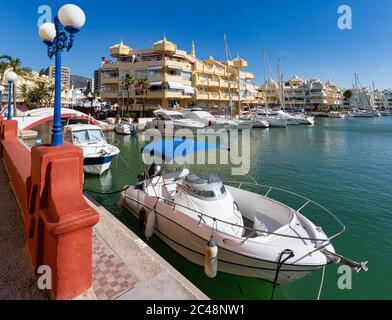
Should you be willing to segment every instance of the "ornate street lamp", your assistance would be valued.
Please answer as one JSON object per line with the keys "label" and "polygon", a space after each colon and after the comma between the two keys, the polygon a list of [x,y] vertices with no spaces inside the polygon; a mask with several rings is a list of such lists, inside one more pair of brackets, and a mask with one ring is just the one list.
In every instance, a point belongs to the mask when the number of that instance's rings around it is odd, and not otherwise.
{"label": "ornate street lamp", "polygon": [[8,101],[8,109],[7,120],[12,120],[12,102],[13,84],[16,80],[17,82],[17,75],[16,73],[12,71],[8,71],[5,76],[5,79],[9,86]]}
{"label": "ornate street lamp", "polygon": [[61,54],[65,48],[67,52],[72,48],[75,35],[85,23],[85,15],[82,9],[75,5],[70,4],[66,4],[59,9],[58,15],[54,19],[54,23],[45,23],[40,26],[39,31],[39,35],[48,48],[48,55],[51,60],[55,56],[55,88],[54,109],[54,113],[52,133],[52,146],[60,146],[63,144],[62,137],[61,112],[61,73],[62,69],[61,62]]}

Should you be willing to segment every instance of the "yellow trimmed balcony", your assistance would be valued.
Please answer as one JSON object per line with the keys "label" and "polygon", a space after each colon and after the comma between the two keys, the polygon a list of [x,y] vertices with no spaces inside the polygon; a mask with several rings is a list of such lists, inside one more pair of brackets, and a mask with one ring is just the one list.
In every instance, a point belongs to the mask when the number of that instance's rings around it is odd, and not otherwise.
{"label": "yellow trimmed balcony", "polygon": [[214,93],[209,93],[209,100],[220,100],[220,96],[219,92],[212,92]]}
{"label": "yellow trimmed balcony", "polygon": [[197,77],[195,77],[195,86],[208,86],[208,79],[204,79]]}
{"label": "yellow trimmed balcony", "polygon": [[220,81],[216,79],[209,79],[208,84],[210,87],[219,87],[220,85]]}
{"label": "yellow trimmed balcony", "polygon": [[199,92],[201,93],[197,92],[196,95],[195,94],[197,100],[208,100],[209,98],[209,94],[207,93]]}

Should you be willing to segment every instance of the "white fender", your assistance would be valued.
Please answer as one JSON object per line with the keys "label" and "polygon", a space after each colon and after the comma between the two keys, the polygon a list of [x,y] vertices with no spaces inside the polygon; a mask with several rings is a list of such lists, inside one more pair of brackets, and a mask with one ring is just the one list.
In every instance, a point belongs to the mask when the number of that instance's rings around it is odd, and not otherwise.
{"label": "white fender", "polygon": [[210,278],[215,278],[217,274],[218,264],[218,248],[217,244],[213,241],[212,240],[206,245],[205,250],[205,274]]}
{"label": "white fender", "polygon": [[145,228],[145,235],[148,241],[151,238],[154,233],[155,226],[156,220],[156,215],[155,211],[152,211],[148,214],[147,219],[147,220]]}
{"label": "white fender", "polygon": [[125,198],[123,194],[121,193],[120,197],[118,199],[116,204],[119,206],[123,206],[125,202]]}

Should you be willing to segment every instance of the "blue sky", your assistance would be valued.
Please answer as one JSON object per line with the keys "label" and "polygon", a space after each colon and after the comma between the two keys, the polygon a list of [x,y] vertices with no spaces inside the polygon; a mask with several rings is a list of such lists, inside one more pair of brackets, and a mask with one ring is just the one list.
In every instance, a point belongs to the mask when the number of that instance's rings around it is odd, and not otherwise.
{"label": "blue sky", "polygon": [[[86,24],[77,37],[74,48],[63,57],[63,64],[72,67],[72,73],[91,77],[93,70],[99,66],[101,56],[108,56],[108,48],[123,37],[125,43],[134,48],[146,48],[165,34],[168,39],[178,44],[179,48],[190,51],[192,39],[196,44],[197,57],[204,59],[210,55],[217,59],[224,59],[223,42],[223,33],[227,34],[230,50],[233,57],[238,54],[249,61],[249,70],[256,73],[256,82],[262,82],[262,48],[267,49],[271,67],[274,71],[278,57],[282,59],[283,71],[286,77],[297,74],[305,78],[319,77],[324,80],[331,79],[342,86],[351,86],[353,81],[353,73],[358,72],[363,86],[370,85],[374,80],[376,87],[391,88],[392,56],[392,1],[388,0],[327,0],[235,1],[229,0],[211,1],[175,1],[88,0],[62,1],[36,0],[0,0],[1,21],[0,54],[10,54],[21,58],[26,66],[30,66],[37,70],[49,64],[44,45],[40,41],[37,33],[38,7],[45,4],[51,6],[54,14],[63,3],[76,3],[84,9],[87,19]],[[353,30],[340,31],[337,26],[338,7],[343,4],[351,5],[353,12]]]}

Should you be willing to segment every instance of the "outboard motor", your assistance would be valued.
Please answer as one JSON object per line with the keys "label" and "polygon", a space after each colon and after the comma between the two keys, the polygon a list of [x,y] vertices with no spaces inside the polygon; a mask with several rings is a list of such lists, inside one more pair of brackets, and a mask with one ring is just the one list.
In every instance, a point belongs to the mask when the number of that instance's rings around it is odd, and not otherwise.
{"label": "outboard motor", "polygon": [[162,166],[158,164],[153,163],[149,166],[148,171],[149,178],[152,178],[160,175],[162,171]]}

